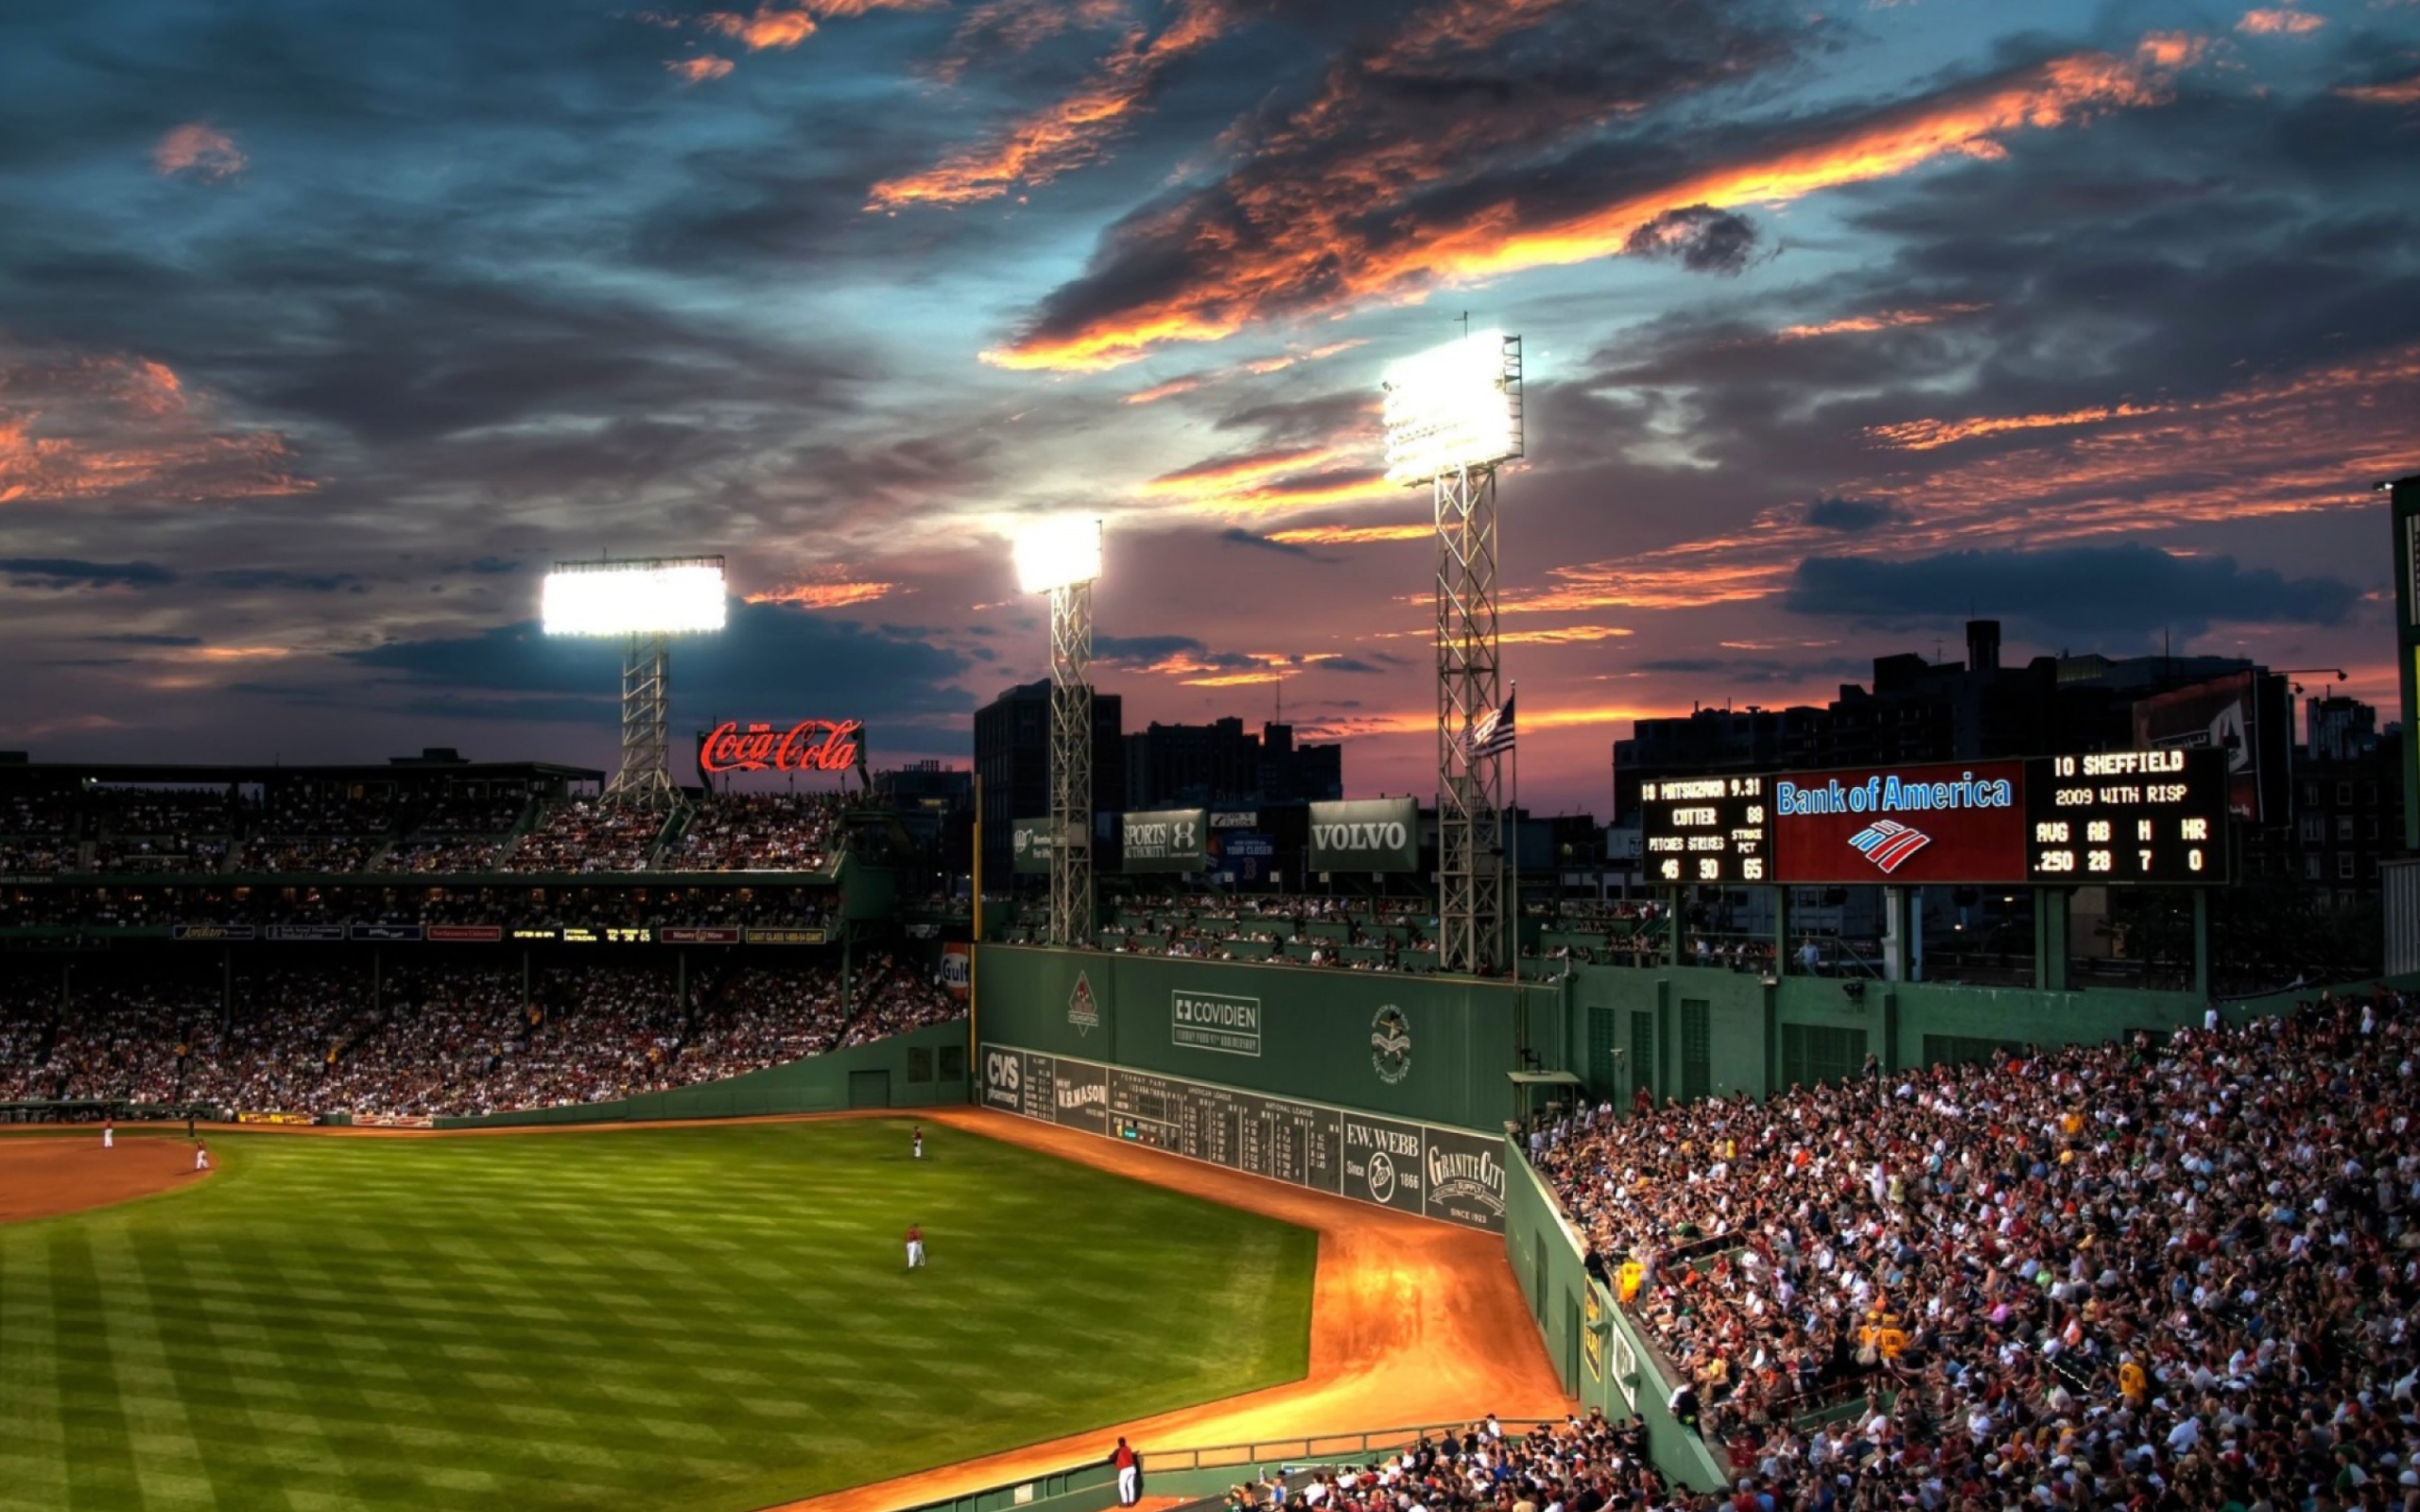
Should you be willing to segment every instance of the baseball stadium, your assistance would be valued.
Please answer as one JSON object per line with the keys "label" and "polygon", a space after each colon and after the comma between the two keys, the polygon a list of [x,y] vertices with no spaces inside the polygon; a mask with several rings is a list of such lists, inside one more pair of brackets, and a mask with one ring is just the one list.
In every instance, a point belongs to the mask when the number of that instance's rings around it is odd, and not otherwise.
{"label": "baseball stadium", "polygon": [[[2083,1483],[2194,1507],[2312,1476],[2357,1487],[2405,1462],[2412,1419],[2420,1165],[2408,1131],[2420,1022],[2409,976],[2221,995],[2211,931],[2241,846],[2225,751],[2183,742],[2029,759],[1658,780],[1641,791],[1642,881],[1617,896],[1523,870],[1498,769],[1518,736],[1490,608],[1495,463],[1518,453],[1518,344],[1488,345],[1482,391],[1512,404],[1496,426],[1420,429],[1414,378],[1389,394],[1412,476],[1433,480],[1439,524],[1438,797],[1310,801],[1281,850],[1218,839],[1264,820],[1204,809],[1104,813],[1092,788],[1091,585],[1102,570],[1097,524],[1058,524],[1019,555],[1024,588],[1051,600],[1047,791],[988,811],[980,773],[877,773],[856,719],[734,721],[698,732],[693,782],[669,759],[669,647],[721,613],[721,558],[564,563],[545,583],[545,628],[623,644],[622,764],[613,771],[439,750],[362,765],[0,763],[0,1508],[502,1507],[700,1512],[1307,1505],[1358,1510],[2063,1505]],[[2068,942],[2077,871],[2172,901],[2187,935],[2175,981],[2081,976]],[[1929,910],[1976,886],[2031,902],[2031,949],[1925,960]],[[1855,889],[1880,910],[1879,959],[1825,958],[1811,931]],[[1213,883],[1213,854],[1257,859],[1319,888]],[[1714,929],[1753,894],[1756,938]]]}

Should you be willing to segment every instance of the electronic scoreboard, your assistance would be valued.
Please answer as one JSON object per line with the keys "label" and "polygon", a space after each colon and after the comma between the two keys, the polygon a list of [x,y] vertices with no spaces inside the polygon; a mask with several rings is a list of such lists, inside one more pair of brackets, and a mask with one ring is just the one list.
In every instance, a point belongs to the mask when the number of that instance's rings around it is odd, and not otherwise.
{"label": "electronic scoreboard", "polygon": [[1770,880],[1769,780],[1761,775],[1687,778],[1644,782],[1640,789],[1642,850],[1649,881],[1676,885],[1761,883]]}
{"label": "electronic scoreboard", "polygon": [[2228,881],[2228,778],[2224,749],[2205,747],[2133,750],[2038,758],[2026,763],[2027,882],[2044,885],[2221,885]]}

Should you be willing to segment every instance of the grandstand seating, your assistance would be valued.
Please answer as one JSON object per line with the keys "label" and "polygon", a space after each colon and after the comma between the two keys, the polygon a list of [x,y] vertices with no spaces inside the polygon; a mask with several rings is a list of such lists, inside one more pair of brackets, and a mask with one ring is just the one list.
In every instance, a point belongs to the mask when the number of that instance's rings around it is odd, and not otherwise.
{"label": "grandstand seating", "polygon": [[1684,1386],[1673,1411],[1723,1449],[1755,1505],[2192,1507],[2412,1505],[2420,1432],[2413,1398],[2420,1342],[2420,1143],[2412,1138],[2420,1003],[2384,988],[2360,1001],[2322,999],[2287,1019],[2179,1032],[2165,1048],[2133,1040],[1793,1090],[1759,1104],[1744,1097],[1644,1109],[1627,1120],[1604,1106],[1536,1135],[1533,1155],[1589,1239],[1592,1260]]}
{"label": "grandstand seating", "polygon": [[839,963],[827,957],[780,965],[725,955],[683,999],[670,964],[648,957],[551,963],[526,979],[519,956],[468,952],[375,969],[366,960],[249,966],[230,988],[215,970],[130,962],[60,977],[25,970],[0,976],[0,1102],[72,1101],[380,1117],[454,1116],[595,1103],[725,1077],[963,1016],[963,1007],[922,967],[878,954],[861,965],[844,1001]]}

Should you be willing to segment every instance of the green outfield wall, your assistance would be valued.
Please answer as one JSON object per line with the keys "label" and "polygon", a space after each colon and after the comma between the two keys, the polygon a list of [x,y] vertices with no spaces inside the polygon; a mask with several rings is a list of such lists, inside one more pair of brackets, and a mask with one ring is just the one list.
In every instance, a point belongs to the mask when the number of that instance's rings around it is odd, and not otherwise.
{"label": "green outfield wall", "polygon": [[963,1104],[968,1100],[965,1022],[958,1021],[721,1080],[606,1103],[436,1120],[439,1128],[471,1128],[745,1116]]}
{"label": "green outfield wall", "polygon": [[982,1042],[1219,1084],[1425,1123],[1497,1133],[1517,1109],[1507,1074],[1519,1066],[1520,1029],[1514,1005],[1528,1000],[1531,1023],[1552,1029],[1562,1022],[1562,988],[1478,980],[985,944],[976,966],[977,1016]]}
{"label": "green outfield wall", "polygon": [[1564,1385],[1584,1410],[1596,1407],[1616,1420],[1636,1416],[1646,1427],[1653,1459],[1666,1474],[1698,1490],[1718,1490],[1728,1484],[1720,1461],[1698,1435],[1678,1423],[1666,1408],[1675,1383],[1605,1285],[1584,1269],[1582,1240],[1553,1194],[1531,1168],[1517,1141],[1507,1138],[1506,1233],[1508,1256]]}

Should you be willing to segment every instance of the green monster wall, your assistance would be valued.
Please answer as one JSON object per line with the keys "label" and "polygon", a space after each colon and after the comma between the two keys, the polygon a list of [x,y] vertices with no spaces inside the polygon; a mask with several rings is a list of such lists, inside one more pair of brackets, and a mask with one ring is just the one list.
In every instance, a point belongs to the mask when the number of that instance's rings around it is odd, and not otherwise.
{"label": "green monster wall", "polygon": [[1555,989],[1472,980],[986,945],[976,962],[976,1009],[980,1040],[1443,1125],[1497,1132],[1512,1110],[1506,1075],[1518,1065],[1513,1004],[1525,992],[1554,1021],[1561,997]]}

